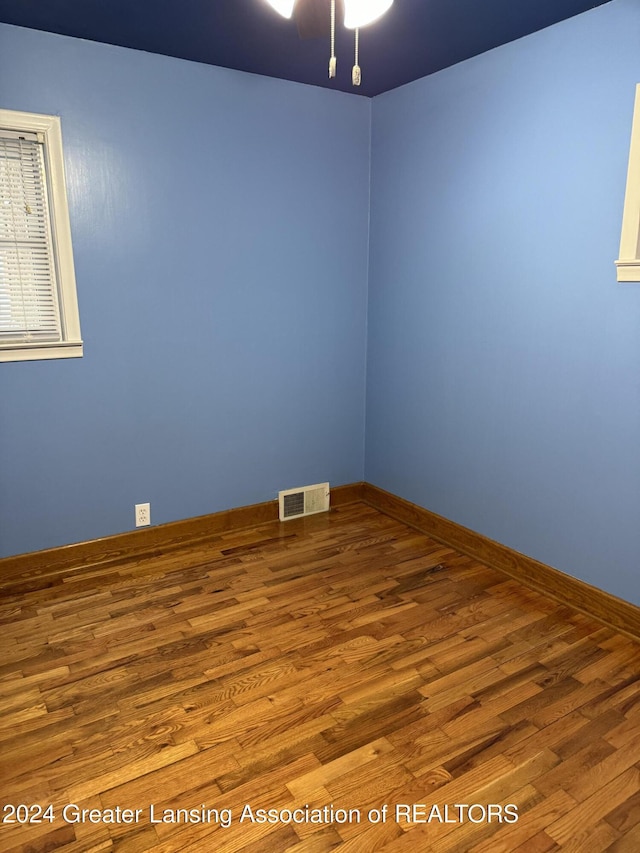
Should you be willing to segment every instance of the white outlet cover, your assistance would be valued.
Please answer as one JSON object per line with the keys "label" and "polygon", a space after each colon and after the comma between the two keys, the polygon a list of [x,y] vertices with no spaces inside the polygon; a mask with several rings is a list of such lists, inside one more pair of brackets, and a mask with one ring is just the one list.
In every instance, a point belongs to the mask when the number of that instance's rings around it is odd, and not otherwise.
{"label": "white outlet cover", "polygon": [[135,521],[136,527],[146,526],[150,525],[150,503],[135,504]]}

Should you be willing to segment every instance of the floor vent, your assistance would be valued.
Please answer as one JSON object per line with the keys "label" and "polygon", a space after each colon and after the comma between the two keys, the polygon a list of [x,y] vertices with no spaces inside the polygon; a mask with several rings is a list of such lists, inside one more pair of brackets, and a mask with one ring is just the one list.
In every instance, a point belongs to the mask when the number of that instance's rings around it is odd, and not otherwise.
{"label": "floor vent", "polygon": [[330,505],[330,492],[329,483],[323,483],[279,492],[279,517],[282,521],[327,511]]}

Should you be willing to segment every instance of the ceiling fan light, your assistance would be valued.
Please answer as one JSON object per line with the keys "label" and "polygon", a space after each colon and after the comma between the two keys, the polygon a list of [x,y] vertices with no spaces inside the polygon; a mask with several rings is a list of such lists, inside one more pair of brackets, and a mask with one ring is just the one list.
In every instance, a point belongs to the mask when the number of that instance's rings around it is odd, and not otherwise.
{"label": "ceiling fan light", "polygon": [[266,2],[280,14],[284,17],[291,18],[296,0],[266,0]]}
{"label": "ceiling fan light", "polygon": [[373,22],[387,11],[393,3],[393,0],[344,0],[345,12],[345,16],[344,23],[345,27],[353,29],[363,27]]}

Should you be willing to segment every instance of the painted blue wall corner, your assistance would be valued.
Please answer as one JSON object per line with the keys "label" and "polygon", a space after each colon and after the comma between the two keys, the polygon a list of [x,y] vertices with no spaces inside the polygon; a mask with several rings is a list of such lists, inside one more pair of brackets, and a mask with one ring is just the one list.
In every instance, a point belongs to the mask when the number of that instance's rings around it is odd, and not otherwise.
{"label": "painted blue wall corner", "polygon": [[638,565],[640,554],[640,285],[617,285],[614,263],[618,250],[635,86],[640,78],[637,35],[640,30],[640,6],[632,0],[619,0],[375,99],[372,123],[372,166],[367,397],[366,479],[474,530],[628,600],[640,604]]}
{"label": "painted blue wall corner", "polygon": [[104,536],[134,527],[134,503],[150,501],[154,524],[275,498],[278,490],[328,480],[334,485],[363,479],[366,276],[369,169],[370,103],[365,99],[238,72],[7,26],[0,26],[0,104],[5,108],[61,115],[85,357],[80,360],[4,364],[0,372],[0,554],[6,555]]}

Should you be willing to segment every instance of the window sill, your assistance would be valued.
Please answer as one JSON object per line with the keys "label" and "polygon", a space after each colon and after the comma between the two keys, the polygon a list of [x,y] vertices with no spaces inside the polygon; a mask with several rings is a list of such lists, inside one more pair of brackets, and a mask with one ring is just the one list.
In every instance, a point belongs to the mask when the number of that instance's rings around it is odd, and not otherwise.
{"label": "window sill", "polygon": [[617,269],[617,282],[640,282],[640,259],[632,259],[630,260],[618,260],[615,262]]}
{"label": "window sill", "polygon": [[82,341],[72,341],[63,343],[31,345],[22,345],[18,347],[13,346],[0,346],[0,362],[23,361],[83,357],[83,345]]}

